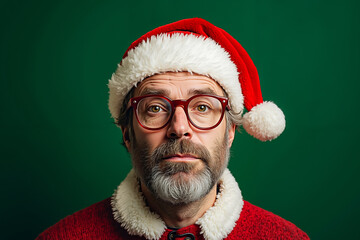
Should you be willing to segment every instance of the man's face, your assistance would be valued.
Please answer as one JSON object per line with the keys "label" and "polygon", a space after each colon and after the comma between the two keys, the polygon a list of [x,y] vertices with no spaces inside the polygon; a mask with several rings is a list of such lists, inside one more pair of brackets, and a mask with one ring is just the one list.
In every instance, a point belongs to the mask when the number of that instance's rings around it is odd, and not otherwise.
{"label": "man's face", "polygon": [[[130,135],[130,138],[124,139],[126,145],[130,152],[135,170],[142,183],[157,197],[175,204],[191,202],[198,200],[207,194],[217,182],[227,165],[229,152],[234,137],[235,127],[227,129],[225,117],[216,128],[208,130],[200,130],[189,123],[183,107],[177,107],[169,123],[163,128],[159,130],[148,130],[142,127],[134,116],[131,131],[127,128],[123,128],[123,136]],[[134,97],[152,94],[161,94],[173,100],[186,100],[195,95],[202,93],[223,96],[223,90],[215,81],[205,76],[182,72],[178,73],[168,73],[155,75],[146,79],[135,89]]]}

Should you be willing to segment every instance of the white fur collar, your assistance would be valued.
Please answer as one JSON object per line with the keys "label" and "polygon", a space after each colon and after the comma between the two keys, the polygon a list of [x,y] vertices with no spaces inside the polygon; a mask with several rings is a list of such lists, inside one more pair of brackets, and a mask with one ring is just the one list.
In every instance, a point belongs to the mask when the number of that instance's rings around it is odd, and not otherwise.
{"label": "white fur collar", "polygon": [[[159,215],[151,211],[146,205],[142,194],[139,190],[138,182],[134,170],[131,170],[127,177],[118,187],[113,195],[111,203],[115,220],[120,223],[122,227],[126,229],[130,235],[135,235],[142,236],[150,240],[159,239],[166,229],[166,225]],[[239,218],[243,205],[243,201],[241,192],[236,181],[228,169],[226,169],[220,180],[220,188],[214,206],[207,210],[206,213],[195,223],[201,227],[201,232],[206,240],[219,240],[225,238],[232,230],[235,226],[236,222]]]}

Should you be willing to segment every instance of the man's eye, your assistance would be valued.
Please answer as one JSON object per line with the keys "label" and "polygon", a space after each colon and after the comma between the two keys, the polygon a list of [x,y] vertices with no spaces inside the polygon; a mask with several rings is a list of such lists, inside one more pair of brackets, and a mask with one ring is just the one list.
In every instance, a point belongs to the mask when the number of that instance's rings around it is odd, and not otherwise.
{"label": "man's eye", "polygon": [[205,112],[209,109],[208,106],[204,105],[199,105],[196,107],[197,111],[201,112]]}
{"label": "man's eye", "polygon": [[160,112],[162,110],[160,106],[155,106],[157,105],[153,106],[150,106],[148,109],[149,112],[156,113]]}

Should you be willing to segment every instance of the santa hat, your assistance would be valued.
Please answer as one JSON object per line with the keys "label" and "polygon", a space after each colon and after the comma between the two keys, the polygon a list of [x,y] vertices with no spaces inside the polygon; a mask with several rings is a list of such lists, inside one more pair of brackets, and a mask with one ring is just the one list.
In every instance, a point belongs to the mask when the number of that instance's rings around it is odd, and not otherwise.
{"label": "santa hat", "polygon": [[232,111],[241,115],[245,107],[247,111],[242,120],[242,125],[247,132],[259,140],[265,141],[274,139],[282,133],[285,127],[285,117],[283,113],[273,102],[263,101],[260,86],[257,70],[249,56],[242,46],[235,39],[222,29],[200,18],[194,18],[180,21],[159,27],[147,33],[131,44],[125,53],[121,62],[109,82],[110,93],[109,98],[109,108],[112,116],[117,123],[123,101],[128,92],[141,81],[148,77],[158,73],[187,71],[207,76],[218,82],[227,94]]}

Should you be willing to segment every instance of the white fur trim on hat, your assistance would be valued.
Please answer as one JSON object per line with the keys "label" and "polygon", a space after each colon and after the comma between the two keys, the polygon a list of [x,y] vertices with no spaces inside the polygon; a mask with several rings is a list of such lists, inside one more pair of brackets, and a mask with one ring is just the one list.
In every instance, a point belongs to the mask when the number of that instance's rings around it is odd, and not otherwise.
{"label": "white fur trim on hat", "polygon": [[[139,188],[139,184],[134,171],[132,169],[123,182],[119,185],[112,198],[111,203],[115,220],[121,224],[127,231],[131,235],[143,236],[147,239],[158,239],[162,236],[166,229],[166,225],[157,213],[152,212],[146,204],[143,196]],[[225,238],[232,231],[235,226],[236,222],[239,218],[244,204],[241,192],[235,179],[227,168],[225,170],[219,182],[220,188],[214,205],[209,209],[205,213],[202,217],[197,220],[196,224],[200,226],[203,235],[205,240],[220,240]]]}
{"label": "white fur trim on hat", "polygon": [[227,93],[232,110],[237,113],[241,113],[243,109],[243,97],[240,84],[238,78],[238,72],[236,66],[232,61],[228,52],[223,49],[220,45],[210,38],[188,34],[176,33],[171,35],[163,34],[153,36],[129,51],[127,56],[122,61],[113,75],[108,85],[110,90],[109,103],[109,108],[112,116],[116,122],[119,115],[121,106],[126,95],[131,89],[144,79],[157,73],[186,71],[208,76],[218,82]]}
{"label": "white fur trim on hat", "polygon": [[277,105],[272,102],[266,101],[262,103],[255,106],[248,113],[244,114],[242,122],[244,128],[249,134],[262,141],[273,140],[281,134],[285,128],[285,117],[281,109],[277,107]]}

